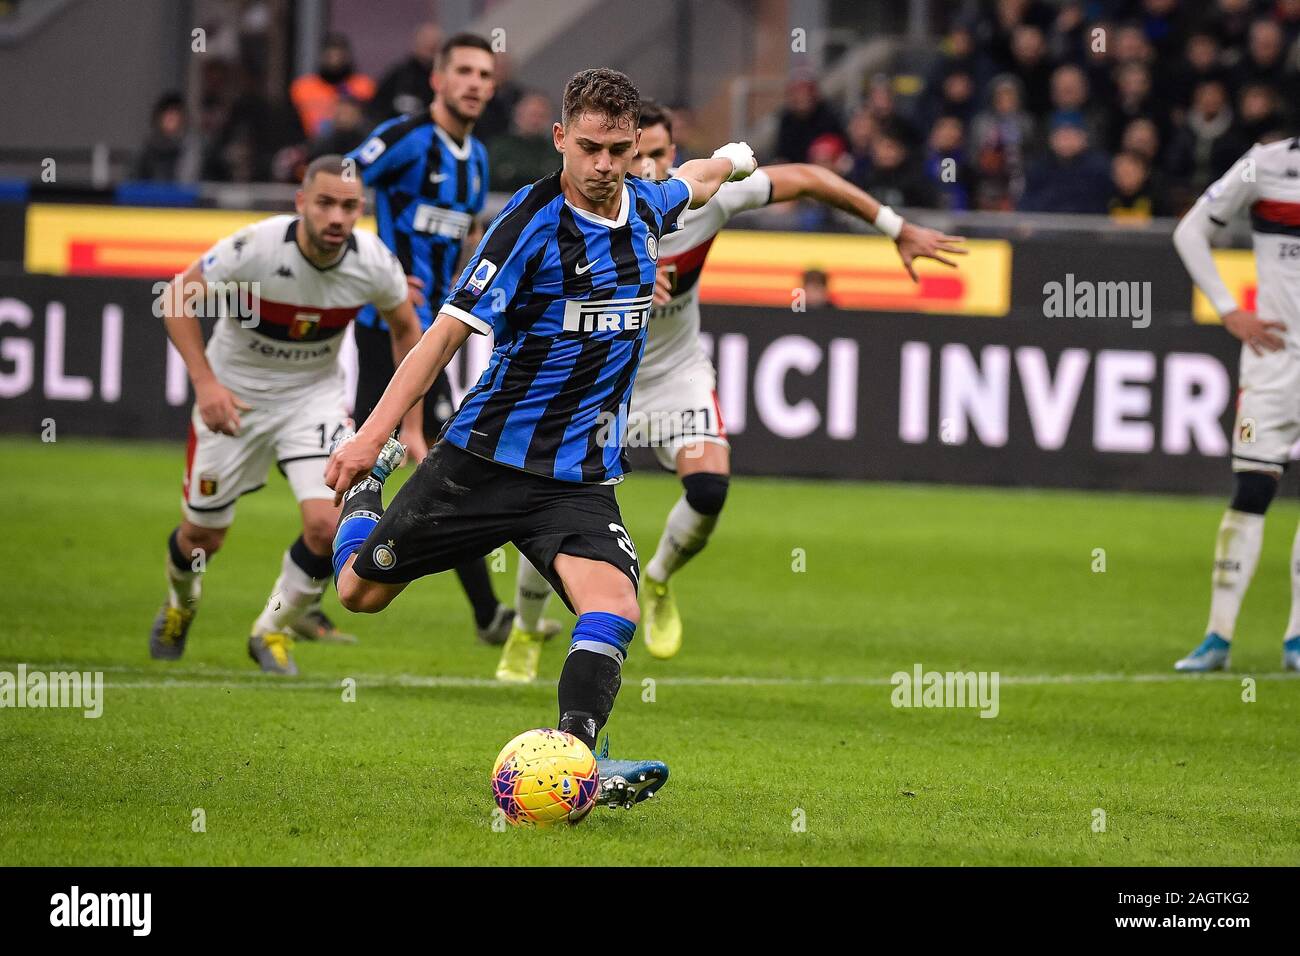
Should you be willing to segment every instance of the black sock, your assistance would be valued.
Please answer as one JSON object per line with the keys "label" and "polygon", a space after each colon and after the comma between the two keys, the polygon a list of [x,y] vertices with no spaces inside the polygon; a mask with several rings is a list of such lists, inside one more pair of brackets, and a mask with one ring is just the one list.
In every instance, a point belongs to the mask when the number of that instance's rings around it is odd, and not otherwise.
{"label": "black sock", "polygon": [[168,549],[171,562],[176,570],[185,573],[193,570],[191,559],[184,554],[179,545],[178,539],[180,528],[178,525],[172,532],[168,539]]}
{"label": "black sock", "polygon": [[383,513],[382,498],[382,486],[378,480],[368,476],[347,492],[342,507],[333,545],[332,566],[336,584],[337,578],[346,562],[363,544]]}
{"label": "black sock", "polygon": [[605,654],[582,649],[571,650],[566,658],[559,681],[558,694],[560,717],[558,729],[573,734],[594,751],[597,735],[608,719],[621,683],[621,666],[617,660]]}
{"label": "black sock", "polygon": [[495,619],[499,603],[493,590],[485,558],[479,559],[454,568],[462,587],[472,607],[476,625],[481,628],[486,627]]}

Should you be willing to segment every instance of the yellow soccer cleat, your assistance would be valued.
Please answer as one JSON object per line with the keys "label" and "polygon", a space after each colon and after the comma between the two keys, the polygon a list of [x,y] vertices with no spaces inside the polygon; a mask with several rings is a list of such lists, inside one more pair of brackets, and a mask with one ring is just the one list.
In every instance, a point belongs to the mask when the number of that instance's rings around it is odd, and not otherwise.
{"label": "yellow soccer cleat", "polygon": [[679,613],[667,582],[659,582],[647,576],[644,580],[642,624],[646,646],[651,656],[660,659],[669,659],[679,652],[682,642],[682,626]]}
{"label": "yellow soccer cleat", "polygon": [[258,664],[263,672],[285,676],[297,676],[298,671],[291,655],[293,640],[288,634],[280,632],[268,632],[250,636],[248,644],[249,657]]}
{"label": "yellow soccer cleat", "polygon": [[524,631],[516,625],[512,629],[503,648],[502,653],[495,676],[497,680],[509,683],[530,683],[537,678],[541,652],[546,637],[542,633]]}

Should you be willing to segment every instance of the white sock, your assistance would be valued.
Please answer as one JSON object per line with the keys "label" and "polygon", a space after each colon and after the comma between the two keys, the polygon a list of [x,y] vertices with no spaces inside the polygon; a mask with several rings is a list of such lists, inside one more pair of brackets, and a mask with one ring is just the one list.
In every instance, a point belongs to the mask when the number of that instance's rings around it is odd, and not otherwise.
{"label": "white sock", "polygon": [[521,553],[517,574],[515,608],[515,623],[522,630],[535,633],[538,629],[542,614],[551,594],[550,584]]}
{"label": "white sock", "polygon": [[1265,516],[1228,509],[1223,516],[1216,541],[1210,616],[1207,626],[1207,633],[1216,633],[1228,641],[1232,639],[1241,604],[1256,568],[1261,550]]}
{"label": "white sock", "polygon": [[166,562],[169,598],[172,607],[181,608],[196,609],[201,596],[202,584],[202,572],[191,570],[181,570],[175,566],[169,555]]}
{"label": "white sock", "polygon": [[660,582],[664,582],[704,547],[718,520],[718,515],[704,515],[692,509],[683,495],[671,510],[655,553],[646,568],[646,576]]}
{"label": "white sock", "polygon": [[307,609],[319,601],[330,578],[314,579],[294,561],[287,550],[283,556],[281,573],[276,582],[266,606],[253,625],[253,633],[260,634],[285,630],[287,626],[299,618]]}
{"label": "white sock", "polygon": [[1291,574],[1292,602],[1290,615],[1284,639],[1300,635],[1300,526],[1298,526],[1291,557]]}

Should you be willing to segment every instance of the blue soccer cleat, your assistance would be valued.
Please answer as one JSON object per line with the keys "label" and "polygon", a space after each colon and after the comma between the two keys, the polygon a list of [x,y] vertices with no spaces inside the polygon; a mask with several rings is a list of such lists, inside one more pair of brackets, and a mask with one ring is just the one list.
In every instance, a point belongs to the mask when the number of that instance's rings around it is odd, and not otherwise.
{"label": "blue soccer cleat", "polygon": [[1283,669],[1290,671],[1300,671],[1300,636],[1293,636],[1284,640],[1283,653]]}
{"label": "blue soccer cleat", "polygon": [[1216,633],[1209,633],[1193,652],[1175,663],[1175,670],[1182,672],[1207,672],[1228,669],[1231,643]]}
{"label": "blue soccer cleat", "polygon": [[634,804],[653,797],[668,779],[669,771],[664,762],[649,760],[616,760],[608,758],[609,739],[607,734],[596,760],[600,782],[596,803],[612,808],[630,809]]}

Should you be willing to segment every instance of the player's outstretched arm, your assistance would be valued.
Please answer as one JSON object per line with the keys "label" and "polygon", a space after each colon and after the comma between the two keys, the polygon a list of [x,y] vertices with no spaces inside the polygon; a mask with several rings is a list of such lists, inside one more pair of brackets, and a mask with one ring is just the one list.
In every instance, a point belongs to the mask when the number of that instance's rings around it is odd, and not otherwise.
{"label": "player's outstretched arm", "polygon": [[771,202],[780,202],[801,198],[810,198],[852,214],[872,225],[895,241],[902,262],[915,283],[917,277],[913,264],[915,258],[929,258],[951,267],[956,265],[947,255],[966,255],[965,237],[953,236],[908,222],[869,194],[831,171],[812,164],[781,164],[763,168],[772,184]]}
{"label": "player's outstretched arm", "polygon": [[1216,309],[1228,331],[1258,354],[1283,348],[1285,343],[1279,332],[1285,332],[1284,323],[1261,319],[1255,312],[1241,309],[1221,277],[1211,249],[1211,239],[1217,229],[1255,197],[1255,178],[1252,151],[1244,156],[1204,193],[1180,221],[1173,234],[1174,245],[1194,283]]}
{"label": "player's outstretched arm", "polygon": [[184,273],[174,277],[164,294],[163,307],[163,320],[169,338],[183,359],[196,395],[196,402],[202,421],[211,431],[236,436],[242,426],[239,411],[248,411],[251,407],[236,397],[218,381],[206,357],[201,326],[197,318],[189,310],[188,302],[194,300],[187,294],[200,289],[201,301],[207,302],[207,285],[200,262],[196,260]]}
{"label": "player's outstretched arm", "polygon": [[675,177],[687,181],[691,188],[692,195],[689,208],[699,208],[711,199],[725,182],[744,179],[756,170],[757,162],[750,147],[744,143],[729,143],[715,151],[710,159],[691,160],[683,164],[675,173]]}
{"label": "player's outstretched arm", "polygon": [[340,503],[345,492],[370,471],[388,437],[406,413],[429,389],[436,378],[472,332],[468,325],[450,314],[441,313],[399,365],[378,404],[353,438],[339,445],[331,455],[326,468],[325,481],[335,492],[335,503]]}
{"label": "player's outstretched arm", "polygon": [[[421,327],[413,306],[413,298],[408,298],[392,310],[380,312],[390,331],[395,369],[399,367],[405,358],[421,340]],[[408,457],[417,462],[423,459],[428,451],[423,432],[423,400],[417,400],[402,419],[399,440],[407,447]]]}

